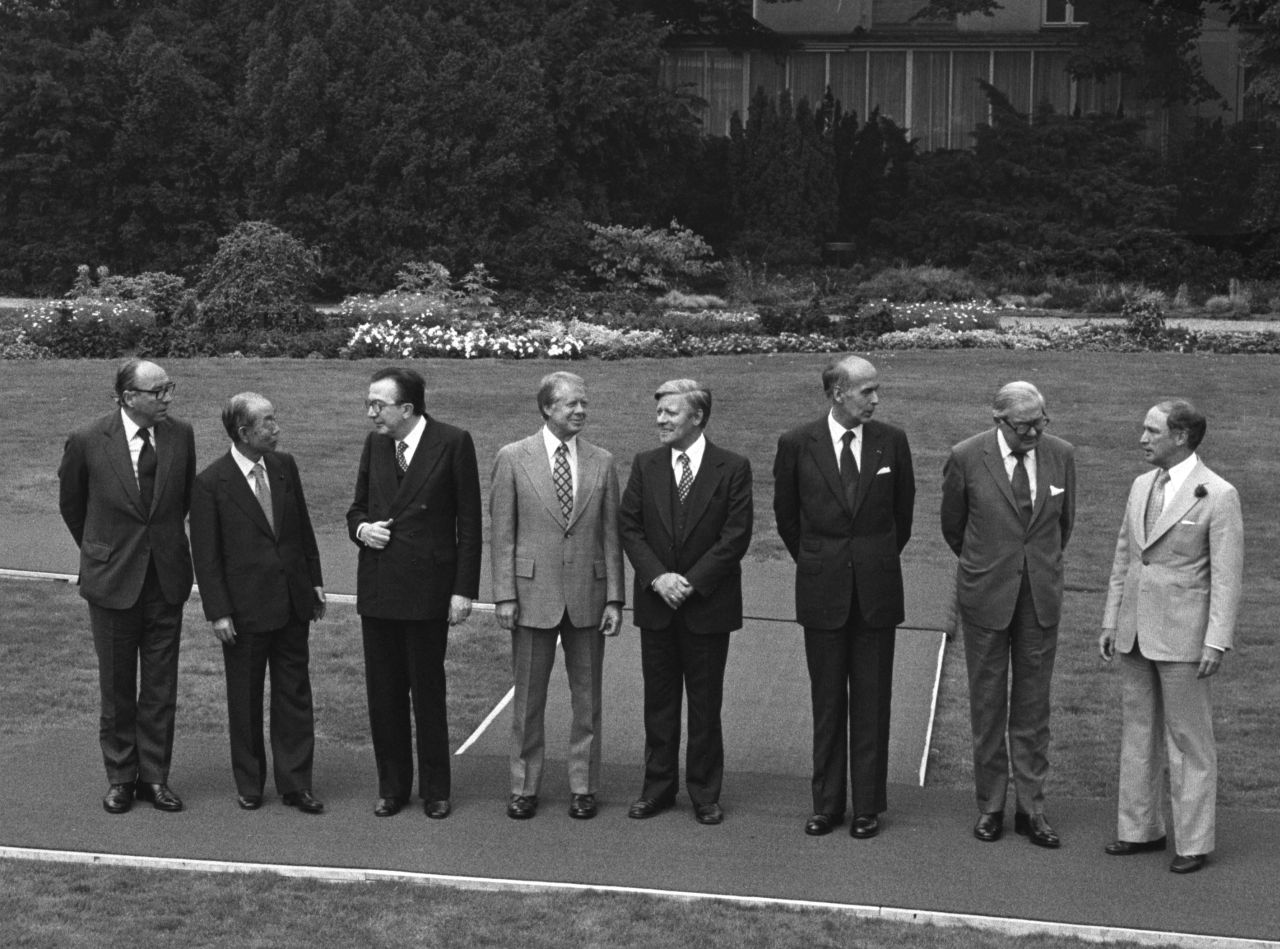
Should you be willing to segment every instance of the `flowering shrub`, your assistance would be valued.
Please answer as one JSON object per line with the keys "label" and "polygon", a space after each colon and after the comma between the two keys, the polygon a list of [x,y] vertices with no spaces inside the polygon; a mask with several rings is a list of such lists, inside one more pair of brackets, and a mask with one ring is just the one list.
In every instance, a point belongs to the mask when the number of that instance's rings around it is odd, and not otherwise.
{"label": "flowering shrub", "polygon": [[523,336],[492,334],[482,326],[461,330],[451,327],[387,321],[375,324],[363,324],[354,330],[347,347],[351,356],[381,356],[401,358],[417,358],[436,357],[469,359],[490,357],[518,359],[539,357],[573,359],[580,358],[583,353],[582,342],[569,335],[556,336],[535,331]]}
{"label": "flowering shrub", "polygon": [[673,221],[664,231],[646,227],[630,228],[619,225],[607,227],[587,222],[586,226],[591,232],[590,246],[596,257],[591,266],[594,273],[617,287],[644,287],[656,290],[667,290],[689,280],[721,276],[722,266],[714,260],[713,250],[699,235]]}
{"label": "flowering shrub", "polygon": [[0,359],[36,359],[51,358],[53,354],[46,348],[32,342],[23,329],[16,327],[0,327]]}
{"label": "flowering shrub", "polygon": [[1006,333],[998,330],[984,329],[971,329],[953,330],[941,325],[928,325],[884,334],[876,340],[876,347],[887,349],[987,349],[1046,350],[1054,348],[1049,339],[1043,335],[1032,332]]}
{"label": "flowering shrub", "polygon": [[136,302],[88,297],[71,300],[45,302],[25,314],[20,325],[30,343],[48,350],[54,356],[76,358],[113,358],[133,347],[144,332],[155,324],[155,317],[150,309]]}

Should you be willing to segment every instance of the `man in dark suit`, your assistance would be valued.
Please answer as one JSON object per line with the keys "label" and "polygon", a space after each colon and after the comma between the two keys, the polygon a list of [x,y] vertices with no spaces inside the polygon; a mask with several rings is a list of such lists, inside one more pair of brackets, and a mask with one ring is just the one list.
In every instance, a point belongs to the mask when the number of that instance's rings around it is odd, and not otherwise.
{"label": "man in dark suit", "polygon": [[175,387],[164,370],[153,362],[131,359],[118,368],[114,391],[119,408],[69,436],[59,470],[61,514],[80,550],[79,592],[88,602],[99,672],[101,697],[100,742],[110,787],[102,805],[111,814],[127,812],[136,796],[163,811],[181,811],[182,801],[168,786],[174,731],[178,660],[183,604],[190,594],[193,572],[185,526],[195,471],[194,433],[189,425],[167,415]]}
{"label": "man in dark suit", "polygon": [[232,444],[229,452],[208,466],[196,479],[190,514],[192,549],[204,612],[224,650],[232,766],[240,807],[251,811],[261,806],[267,766],[263,732],[263,690],[266,671],[270,666],[271,698],[270,730],[275,785],[285,804],[307,813],[320,813],[324,806],[312,793],[314,729],[308,650],[309,623],[326,612],[320,559],[297,467],[292,455],[276,452],[279,430],[272,404],[260,395],[248,391],[229,398],[221,417]]}
{"label": "man in dark suit", "polygon": [[410,368],[387,368],[373,374],[365,409],[375,429],[366,439],[358,473],[354,499],[347,516],[350,537],[360,548],[357,585],[357,611],[361,615],[370,719],[379,783],[376,816],[393,816],[411,798],[414,772],[413,731],[416,726],[420,794],[427,817],[444,820],[451,811],[450,759],[444,666],[448,628],[466,620],[478,591],[482,542],[482,511],[475,449],[470,434],[426,415],[424,377]]}
{"label": "man in dark suit", "polygon": [[878,815],[885,810],[892,675],[896,627],[905,618],[900,555],[911,535],[915,489],[912,458],[904,431],[870,419],[879,402],[879,379],[874,365],[858,356],[832,361],[821,376],[830,409],[822,418],[781,435],[774,464],[774,510],[779,534],[796,563],[796,613],[804,631],[814,719],[813,813],[805,825],[806,834],[824,836],[842,823],[846,807],[846,774],[851,788],[853,837],[868,838],[880,832]]}
{"label": "man in dark suit", "polygon": [[958,557],[957,604],[963,632],[969,683],[975,785],[979,817],[972,833],[981,841],[992,842],[1001,838],[1011,762],[1015,793],[1015,831],[1041,847],[1058,848],[1061,840],[1044,815],[1044,785],[1048,770],[1050,691],[1063,591],[1063,553],[1072,532],[1075,504],[1074,447],[1043,431],[1049,423],[1042,394],[1028,382],[1012,382],[999,389],[992,404],[995,427],[954,445],[944,466],[941,522],[943,537]]}
{"label": "man in dark suit", "polygon": [[753,523],[752,478],[748,459],[711,444],[703,435],[711,413],[711,392],[692,379],[677,379],[665,383],[656,390],[659,448],[636,455],[619,509],[622,545],[635,570],[634,593],[635,624],[640,628],[645,698],[645,777],[640,797],[629,809],[630,818],[647,819],[673,804],[678,790],[682,693],[688,694],[688,741],[686,757],[686,785],[699,824],[720,824],[724,816],[719,801],[723,775],[724,750],[720,716],[730,633],[742,627],[741,561],[749,546]]}

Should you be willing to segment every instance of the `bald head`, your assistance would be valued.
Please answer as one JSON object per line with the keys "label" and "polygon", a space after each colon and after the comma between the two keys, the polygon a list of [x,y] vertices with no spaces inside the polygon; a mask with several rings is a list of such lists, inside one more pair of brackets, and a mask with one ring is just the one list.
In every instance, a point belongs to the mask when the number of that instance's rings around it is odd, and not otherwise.
{"label": "bald head", "polygon": [[852,428],[871,418],[879,401],[879,385],[877,369],[868,360],[857,356],[846,356],[828,364],[822,375],[825,394],[832,405],[832,413],[836,420],[847,428]]}

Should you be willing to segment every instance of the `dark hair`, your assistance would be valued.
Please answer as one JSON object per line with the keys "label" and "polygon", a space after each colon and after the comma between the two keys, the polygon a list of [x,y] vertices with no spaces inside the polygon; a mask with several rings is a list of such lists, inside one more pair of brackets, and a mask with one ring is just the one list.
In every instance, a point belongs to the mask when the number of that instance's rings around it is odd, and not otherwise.
{"label": "dark hair", "polygon": [[243,427],[252,427],[254,421],[253,416],[255,407],[268,401],[264,397],[254,392],[243,392],[229,397],[222,410],[222,422],[227,433],[233,442],[240,443],[239,430]]}
{"label": "dark hair", "polygon": [[537,401],[540,412],[544,418],[548,417],[548,409],[555,401],[557,392],[561,385],[576,385],[585,387],[585,383],[581,376],[566,371],[555,371],[544,376],[540,381],[537,396]]}
{"label": "dark hair", "polygon": [[684,398],[691,411],[701,413],[701,418],[698,425],[699,429],[705,429],[711,415],[712,399],[711,391],[693,379],[674,379],[663,383],[654,393],[655,400],[659,400],[663,397],[669,395],[678,395]]}
{"label": "dark hair", "polygon": [[412,405],[415,414],[420,416],[425,415],[425,381],[422,375],[415,370],[405,367],[387,367],[374,373],[370,380],[375,383],[387,379],[391,380],[396,384],[398,401]]}
{"label": "dark hair", "polygon": [[1166,414],[1166,425],[1170,432],[1181,431],[1187,434],[1187,447],[1194,452],[1203,439],[1207,429],[1207,419],[1189,400],[1178,398],[1158,402],[1156,408]]}
{"label": "dark hair", "polygon": [[135,357],[127,360],[120,365],[117,371],[115,382],[115,392],[118,404],[124,406],[123,393],[135,387],[137,372],[144,360]]}

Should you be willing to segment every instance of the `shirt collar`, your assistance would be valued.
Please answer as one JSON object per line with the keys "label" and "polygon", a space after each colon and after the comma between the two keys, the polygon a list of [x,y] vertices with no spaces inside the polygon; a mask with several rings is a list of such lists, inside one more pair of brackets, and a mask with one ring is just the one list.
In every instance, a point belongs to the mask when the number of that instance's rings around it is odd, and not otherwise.
{"label": "shirt collar", "polygon": [[[542,432],[545,447],[549,457],[553,457],[556,450],[562,442],[558,437],[551,433],[548,427],[544,425]],[[576,433],[567,440],[563,442],[568,448],[569,455],[571,460],[576,459],[577,450]]]}
{"label": "shirt collar", "polygon": [[[691,468],[696,470],[700,466],[706,446],[706,440],[704,435],[700,433],[698,437],[693,444],[683,451],[689,457]],[[672,453],[671,458],[673,466],[678,464],[678,460],[681,450],[672,447]]]}
{"label": "shirt collar", "polygon": [[[1007,460],[1013,452],[1006,439],[1001,428],[997,424],[996,431],[998,443],[1001,453],[1002,459]],[[1035,447],[1024,451],[1024,458],[1033,458],[1035,455]]]}
{"label": "shirt collar", "polygon": [[426,420],[425,416],[419,416],[417,422],[411,430],[402,438],[397,440],[405,443],[407,452],[411,453],[415,450],[425,430],[426,424]]}
{"label": "shirt collar", "polygon": [[1167,469],[1169,477],[1169,481],[1166,490],[1166,497],[1172,498],[1178,491],[1199,462],[1198,457],[1194,451],[1189,457]]}
{"label": "shirt collar", "polygon": [[[126,436],[127,442],[133,442],[141,429],[122,407],[120,413]],[[154,431],[151,435],[154,436]]]}
{"label": "shirt collar", "polygon": [[[230,450],[231,456],[245,477],[250,478],[253,469],[257,463],[253,461],[240,452],[237,446],[233,443]],[[265,471],[265,462],[263,465]]]}
{"label": "shirt collar", "polygon": [[845,432],[850,430],[854,432],[855,440],[862,438],[862,425],[860,424],[850,429],[847,428],[834,418],[833,412],[829,412],[827,418],[829,431],[834,445],[838,445],[842,439]]}

